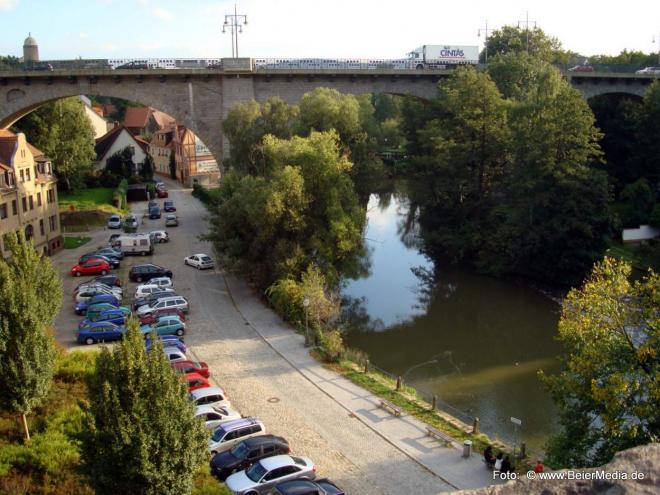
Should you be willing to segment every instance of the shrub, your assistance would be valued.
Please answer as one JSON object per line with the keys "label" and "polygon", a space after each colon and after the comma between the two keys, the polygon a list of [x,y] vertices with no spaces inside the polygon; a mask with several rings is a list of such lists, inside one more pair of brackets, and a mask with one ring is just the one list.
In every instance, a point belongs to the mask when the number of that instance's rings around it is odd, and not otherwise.
{"label": "shrub", "polygon": [[342,336],[340,331],[335,329],[327,331],[321,332],[321,346],[325,351],[330,361],[335,362],[339,361],[344,350],[344,345]]}
{"label": "shrub", "polygon": [[46,432],[33,435],[29,444],[9,444],[0,448],[0,476],[7,474],[12,467],[24,473],[37,472],[41,474],[56,475],[79,462],[80,454],[78,445],[64,434],[53,430],[47,430]]}
{"label": "shrub", "polygon": [[99,182],[101,187],[116,188],[118,187],[122,180],[121,176],[114,174],[107,170],[104,170],[102,174],[99,177]]}
{"label": "shrub", "polygon": [[76,351],[70,353],[64,354],[60,356],[56,363],[55,378],[70,383],[83,380],[90,376],[94,372],[97,353]]}

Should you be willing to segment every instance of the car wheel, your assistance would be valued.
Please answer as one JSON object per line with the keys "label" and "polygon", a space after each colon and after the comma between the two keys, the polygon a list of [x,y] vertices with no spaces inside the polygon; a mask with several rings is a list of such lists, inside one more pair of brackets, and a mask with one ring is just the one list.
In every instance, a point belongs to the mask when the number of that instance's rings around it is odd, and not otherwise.
{"label": "car wheel", "polygon": [[94,339],[93,339],[90,337],[86,339],[85,342],[87,345],[91,345],[94,344]]}
{"label": "car wheel", "polygon": [[106,275],[107,273],[107,271],[106,270],[102,270],[101,273],[101,275]]}
{"label": "car wheel", "polygon": [[244,495],[259,495],[258,492],[254,491],[249,491],[251,492],[245,492]]}
{"label": "car wheel", "polygon": [[184,265],[189,265],[188,260],[186,259],[184,259]]}
{"label": "car wheel", "polygon": [[136,279],[137,282],[142,282],[142,280],[143,280],[141,276],[138,276]]}
{"label": "car wheel", "polygon": [[78,277],[79,277],[83,274],[82,273],[78,271],[79,272],[75,272],[75,276]]}
{"label": "car wheel", "polygon": [[201,266],[198,264],[196,268],[199,270],[201,269]]}
{"label": "car wheel", "polygon": [[165,243],[166,242],[165,239],[161,239],[160,238],[159,243]]}
{"label": "car wheel", "polygon": [[147,252],[146,254],[146,251],[142,251],[141,254],[142,256],[146,256]]}
{"label": "car wheel", "polygon": [[183,329],[177,329],[176,334],[178,336],[182,336],[184,333]]}

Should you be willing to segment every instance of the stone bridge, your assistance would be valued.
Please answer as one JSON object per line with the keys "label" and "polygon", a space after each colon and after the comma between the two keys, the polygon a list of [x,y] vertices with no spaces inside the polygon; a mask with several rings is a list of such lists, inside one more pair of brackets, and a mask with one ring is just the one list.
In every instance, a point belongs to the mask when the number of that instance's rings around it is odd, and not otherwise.
{"label": "stone bridge", "polygon": [[[216,157],[228,157],[229,145],[222,131],[222,122],[233,105],[254,99],[261,102],[273,96],[278,96],[288,103],[295,104],[308,92],[318,87],[330,87],[347,94],[382,93],[414,96],[428,100],[436,94],[438,81],[450,75],[452,71],[378,70],[269,70],[224,72],[216,69],[142,70],[113,70],[99,69],[44,72],[0,72],[0,129],[6,128],[24,116],[45,103],[66,97],[80,95],[99,95],[121,98],[151,106],[169,114],[195,132]],[[567,73],[568,80],[588,98],[604,93],[629,93],[642,96],[654,76],[631,74]]]}

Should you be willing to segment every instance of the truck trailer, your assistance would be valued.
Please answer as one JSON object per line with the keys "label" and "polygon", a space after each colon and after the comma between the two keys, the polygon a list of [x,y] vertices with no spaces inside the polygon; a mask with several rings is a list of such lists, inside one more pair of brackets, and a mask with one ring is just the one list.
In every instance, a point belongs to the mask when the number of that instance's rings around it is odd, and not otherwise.
{"label": "truck trailer", "polygon": [[478,64],[479,54],[479,46],[445,45],[422,45],[408,54],[413,66],[417,69],[443,69],[452,68],[457,65],[474,65]]}

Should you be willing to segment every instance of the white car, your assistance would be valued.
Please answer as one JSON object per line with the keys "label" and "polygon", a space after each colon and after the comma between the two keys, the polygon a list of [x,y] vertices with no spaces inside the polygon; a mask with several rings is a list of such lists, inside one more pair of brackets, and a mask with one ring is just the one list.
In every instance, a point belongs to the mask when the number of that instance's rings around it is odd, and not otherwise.
{"label": "white car", "polygon": [[215,406],[211,404],[204,404],[196,407],[195,416],[205,421],[205,428],[212,430],[223,423],[242,418],[241,414],[233,408],[226,406]]}
{"label": "white car", "polygon": [[263,435],[267,432],[264,425],[259,419],[252,417],[248,417],[226,422],[215,428],[208,441],[209,450],[211,454],[215,455],[216,453],[225,451],[230,449],[237,444],[247,439],[256,436]]}
{"label": "white car", "polygon": [[173,285],[172,280],[168,277],[156,277],[158,278],[153,278],[148,282],[150,283],[148,284],[157,285],[162,288],[173,288]]}
{"label": "white car", "polygon": [[122,225],[122,221],[120,216],[118,215],[113,215],[108,219],[107,226],[110,229],[120,229]]}
{"label": "white car", "polygon": [[185,353],[176,347],[164,347],[164,352],[169,361],[172,362],[182,361],[189,360]]}
{"label": "white car", "polygon": [[154,302],[140,306],[137,310],[138,317],[153,313],[156,309],[171,308],[181,309],[180,310],[186,314],[189,310],[189,304],[187,300],[181,296],[173,296],[169,297],[160,297]]}
{"label": "white car", "polygon": [[636,74],[660,74],[660,67],[647,67],[643,69],[641,69],[636,71]]}
{"label": "white car", "polygon": [[225,481],[226,486],[236,495],[259,494],[265,494],[278,483],[295,479],[304,479],[313,480],[316,476],[316,468],[313,462],[308,458],[288,455],[278,455],[261,459],[246,470],[232,474]]}
{"label": "white car", "polygon": [[163,230],[155,230],[157,231],[152,231],[148,234],[153,240],[154,243],[164,243],[169,242],[169,235],[167,231]]}
{"label": "white car", "polygon": [[173,288],[168,288],[162,287],[156,284],[149,283],[147,284],[143,284],[138,286],[135,293],[134,298],[136,299],[145,297],[150,295],[156,292],[174,292]]}
{"label": "white car", "polygon": [[214,264],[213,259],[209,256],[205,254],[195,254],[184,258],[184,264],[195,267],[198,269],[202,269],[213,268]]}
{"label": "white car", "polygon": [[194,390],[189,393],[189,397],[195,406],[207,405],[211,405],[215,407],[228,407],[231,405],[224,390],[219,387],[207,387]]}
{"label": "white car", "polygon": [[97,286],[95,287],[85,288],[78,291],[78,292],[75,296],[75,301],[78,303],[85,302],[89,300],[93,297],[100,294],[110,294],[114,296],[121,301],[122,297],[122,291],[121,287],[109,288]]}

